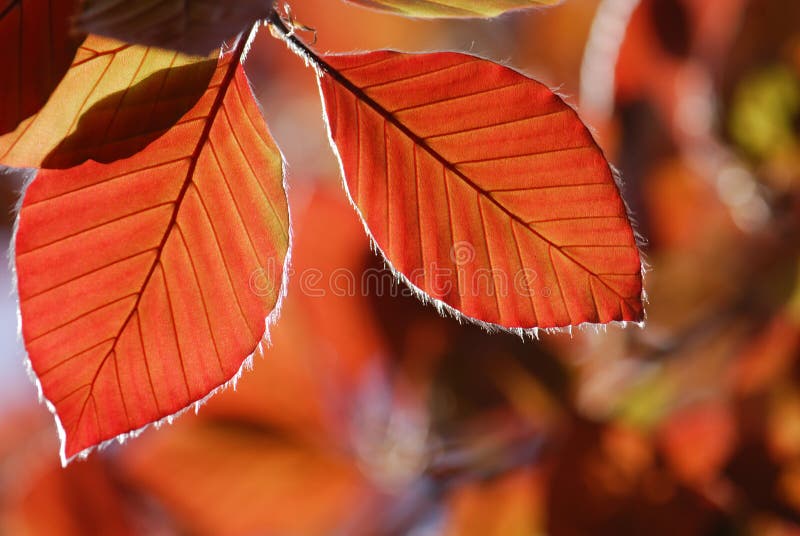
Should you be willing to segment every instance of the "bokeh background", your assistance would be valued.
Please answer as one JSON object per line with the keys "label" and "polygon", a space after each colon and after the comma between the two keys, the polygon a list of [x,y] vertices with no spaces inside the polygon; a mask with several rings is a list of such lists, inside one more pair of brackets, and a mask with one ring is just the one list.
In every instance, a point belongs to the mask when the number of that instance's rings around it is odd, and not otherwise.
{"label": "bokeh background", "polygon": [[[381,49],[470,51],[517,68],[555,88],[580,111],[625,179],[625,196],[647,241],[648,322],[645,328],[586,330],[528,340],[461,325],[397,291],[343,296],[331,291],[307,293],[294,278],[272,344],[232,389],[165,427],[61,469],[55,426],[24,371],[24,353],[16,336],[16,311],[10,271],[0,269],[0,535],[465,536],[728,535],[783,536],[800,534],[800,175],[800,2],[789,0],[566,0],[557,8],[517,13],[492,21],[415,22],[356,8],[336,0],[293,0],[294,19],[316,29],[318,51]],[[341,270],[383,270],[342,191],[334,158],[328,148],[313,73],[266,31],[261,31],[245,64],[268,122],[287,158],[295,244],[293,268],[319,270],[325,282]],[[9,243],[20,173],[5,173],[0,184],[0,201],[7,206],[1,240]]]}

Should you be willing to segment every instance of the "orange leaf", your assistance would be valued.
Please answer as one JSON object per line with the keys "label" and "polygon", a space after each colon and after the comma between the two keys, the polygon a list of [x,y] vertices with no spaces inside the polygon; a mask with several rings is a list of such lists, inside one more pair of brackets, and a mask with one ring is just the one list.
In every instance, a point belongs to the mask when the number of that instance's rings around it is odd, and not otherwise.
{"label": "orange leaf", "polygon": [[356,464],[335,448],[319,449],[246,426],[237,427],[235,421],[222,421],[217,425],[187,421],[165,434],[157,434],[144,443],[144,448],[127,450],[125,469],[133,482],[156,497],[186,526],[190,533],[203,536],[284,535],[322,536],[332,534],[332,527],[341,526],[367,503],[372,489]]}
{"label": "orange leaf", "polygon": [[321,63],[320,87],[325,104],[331,138],[341,162],[346,188],[380,250],[405,279],[449,311],[509,329],[550,328],[592,322],[639,321],[643,318],[641,262],[633,232],[609,164],[574,110],[541,84],[510,69],[478,58],[457,53],[411,54],[384,51],[352,55],[328,56]]}
{"label": "orange leaf", "polygon": [[60,427],[63,463],[104,441],[133,432],[201,400],[240,372],[243,364],[258,347],[283,291],[284,264],[288,247],[288,209],[282,181],[282,159],[261,118],[239,61],[243,44],[235,53],[221,57],[204,97],[166,134],[132,157],[109,164],[91,162],[63,171],[41,170],[24,195],[15,242],[22,331],[33,369]]}
{"label": "orange leaf", "polygon": [[556,4],[560,0],[449,0],[445,2],[438,0],[348,0],[349,2],[406,16],[431,18],[438,17],[459,18],[494,17],[508,11],[519,9]]}
{"label": "orange leaf", "polygon": [[7,0],[0,3],[0,69],[3,74],[0,84],[0,135],[13,131],[22,120],[37,112],[44,104],[68,68],[76,51],[78,42],[70,33],[70,19],[75,3],[67,0],[55,2],[47,0]]}
{"label": "orange leaf", "polygon": [[290,278],[288,293],[291,297],[282,308],[280,322],[271,333],[271,346],[254,371],[239,381],[235,392],[229,391],[216,397],[204,408],[203,417],[252,422],[331,446],[332,438],[349,435],[344,421],[349,413],[343,409],[362,387],[367,371],[377,367],[382,357],[390,353],[382,337],[374,311],[369,307],[368,297],[333,290],[334,282],[342,282],[342,274],[358,274],[363,270],[365,256],[369,254],[368,242],[361,232],[361,224],[338,189],[328,186],[309,189],[299,180],[294,189],[295,198],[309,200],[293,210],[292,269],[298,276]]}
{"label": "orange leaf", "polygon": [[165,50],[132,45],[96,36],[89,36],[81,46],[71,67],[46,104],[38,114],[23,121],[15,131],[0,137],[0,163],[18,167],[66,168],[80,164],[89,159],[108,162],[133,155],[162,134],[192,108],[205,91],[216,66],[216,60],[189,56]]}
{"label": "orange leaf", "polygon": [[695,404],[677,411],[660,425],[659,440],[667,463],[671,468],[675,476],[686,484],[701,487],[708,484],[718,477],[720,471],[728,461],[736,448],[737,434],[735,416],[728,404],[722,401],[712,400]]}
{"label": "orange leaf", "polygon": [[528,535],[544,533],[541,520],[543,503],[542,488],[544,483],[541,475],[532,470],[526,469],[516,471],[485,483],[469,483],[455,490],[449,500],[451,510],[445,532],[446,536],[493,536]]}
{"label": "orange leaf", "polygon": [[[24,534],[28,536],[84,536],[88,534],[102,534],[106,536],[132,536],[136,534],[126,510],[125,495],[113,478],[114,472],[103,458],[95,458],[88,463],[74,464],[65,470],[39,452],[33,467],[24,472],[15,473],[15,483],[4,503],[11,512],[3,512],[6,523],[0,525],[11,534]],[[20,449],[30,449],[30,444],[20,445]],[[47,459],[49,463],[42,463],[42,459]]]}

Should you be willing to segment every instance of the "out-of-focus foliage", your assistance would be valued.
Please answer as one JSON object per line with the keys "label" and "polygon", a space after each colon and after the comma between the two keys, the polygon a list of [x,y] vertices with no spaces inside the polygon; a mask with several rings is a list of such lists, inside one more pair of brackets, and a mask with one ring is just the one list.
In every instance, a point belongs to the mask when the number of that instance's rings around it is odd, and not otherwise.
{"label": "out-of-focus foliage", "polygon": [[[613,56],[603,70],[617,73],[612,109],[603,117],[582,94],[583,114],[592,114],[603,145],[624,176],[627,197],[647,238],[649,315],[646,329],[544,337],[539,343],[486,333],[442,318],[412,298],[391,296],[392,279],[372,254],[353,211],[339,200],[336,163],[327,155],[313,81],[266,35],[259,37],[250,56],[257,92],[293,167],[289,169],[297,247],[291,286],[273,344],[234,392],[225,392],[193,416],[61,471],[50,423],[40,408],[4,413],[0,422],[0,534],[224,534],[522,536],[712,535],[790,536],[800,533],[800,215],[798,86],[800,82],[800,4],[783,0],[644,0],[633,13],[615,66]],[[490,57],[506,59],[574,96],[578,92],[581,57],[596,10],[614,1],[575,1],[537,14],[508,16],[492,23],[412,22],[322,0],[294,4],[295,19],[317,30],[321,50],[388,47],[411,49],[468,48]],[[375,274],[370,292],[342,292],[348,280],[339,266],[356,275]]]}

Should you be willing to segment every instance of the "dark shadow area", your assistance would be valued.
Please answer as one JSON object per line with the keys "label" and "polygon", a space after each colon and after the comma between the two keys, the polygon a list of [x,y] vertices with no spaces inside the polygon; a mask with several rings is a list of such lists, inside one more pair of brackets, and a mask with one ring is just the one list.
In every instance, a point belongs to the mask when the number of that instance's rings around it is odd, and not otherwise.
{"label": "dark shadow area", "polygon": [[83,114],[74,133],[64,139],[44,160],[43,168],[66,168],[76,166],[90,159],[103,163],[107,163],[134,155],[163,134],[194,106],[207,89],[216,66],[214,59],[156,72],[125,90],[114,93],[98,102]]}

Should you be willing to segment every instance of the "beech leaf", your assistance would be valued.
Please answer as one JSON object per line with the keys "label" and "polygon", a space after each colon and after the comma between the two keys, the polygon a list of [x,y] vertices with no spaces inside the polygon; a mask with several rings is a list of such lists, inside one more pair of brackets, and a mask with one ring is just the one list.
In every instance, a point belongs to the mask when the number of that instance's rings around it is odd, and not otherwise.
{"label": "beech leaf", "polygon": [[72,65],[46,105],[35,115],[22,122],[16,130],[0,137],[0,163],[17,167],[63,168],[77,165],[89,159],[106,162],[133,155],[163,133],[194,105],[205,92],[217,63],[214,59],[195,57],[150,47],[135,46],[97,36],[89,36],[80,47]]}
{"label": "beech leaf", "polygon": [[341,164],[347,190],[379,250],[404,279],[441,307],[474,320],[509,329],[549,328],[616,321],[641,321],[643,317],[641,260],[634,233],[611,167],[574,110],[543,85],[511,69],[486,60],[459,53],[410,54],[382,51],[349,55],[328,55],[320,64],[320,84],[331,139]]}
{"label": "beech leaf", "polygon": [[289,245],[289,225],[281,155],[265,127],[240,63],[244,45],[220,58],[205,94],[171,129],[134,156],[107,164],[90,161],[66,170],[41,170],[24,194],[14,243],[23,338],[42,393],[56,417],[62,441],[61,454],[63,463],[103,442],[131,434],[200,401],[236,376],[260,345],[284,291],[284,265]]}
{"label": "beech leaf", "polygon": [[237,0],[222,2],[215,0],[138,0],[134,2],[127,0],[84,0],[82,9],[75,21],[76,27],[82,31],[106,36],[132,43],[171,49],[190,54],[204,55],[220,46],[222,42],[248,29],[258,20],[268,16],[272,2],[268,0]]}
{"label": "beech leaf", "polygon": [[410,17],[431,18],[482,18],[495,17],[509,11],[540,6],[556,5],[560,0],[346,0],[352,3],[367,7]]}
{"label": "beech leaf", "polygon": [[80,40],[70,34],[70,17],[73,12],[75,2],[68,0],[51,1],[45,0],[5,0],[0,3],[0,70],[3,74],[0,80],[0,135],[13,131],[22,120],[37,112],[44,104],[71,64]]}

